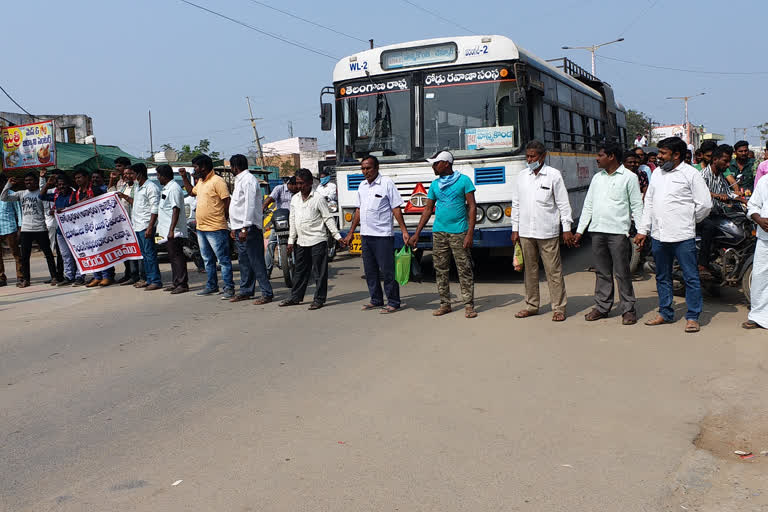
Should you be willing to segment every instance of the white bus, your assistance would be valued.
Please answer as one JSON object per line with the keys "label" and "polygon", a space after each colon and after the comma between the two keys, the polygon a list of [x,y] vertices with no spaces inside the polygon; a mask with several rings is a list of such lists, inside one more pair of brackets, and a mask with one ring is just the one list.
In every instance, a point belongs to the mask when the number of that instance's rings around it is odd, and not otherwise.
{"label": "white bus", "polygon": [[[501,35],[431,39],[393,45],[360,52],[338,61],[333,73],[333,86],[321,91],[321,119],[324,130],[330,130],[335,120],[337,148],[336,172],[342,232],[349,227],[354,211],[354,194],[363,178],[359,163],[368,154],[379,158],[381,173],[393,179],[405,202],[406,224],[416,226],[424,207],[428,188],[435,175],[425,159],[439,150],[447,149],[455,155],[454,169],[468,176],[476,186],[477,220],[474,236],[474,248],[510,250],[512,184],[525,165],[525,144],[534,138],[544,142],[549,152],[548,164],[562,171],[575,217],[579,215],[591,179],[596,170],[596,144],[607,139],[627,144],[625,112],[615,101],[611,87],[566,59],[545,62]],[[431,249],[431,230],[424,229],[417,247]],[[324,95],[334,94],[335,114],[331,103],[323,103]],[[396,245],[402,245],[401,236],[395,236]]]}

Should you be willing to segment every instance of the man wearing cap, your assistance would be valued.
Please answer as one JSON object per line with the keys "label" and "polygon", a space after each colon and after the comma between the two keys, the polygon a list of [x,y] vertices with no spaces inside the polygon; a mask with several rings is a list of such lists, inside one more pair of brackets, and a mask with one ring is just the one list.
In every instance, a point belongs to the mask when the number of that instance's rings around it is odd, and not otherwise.
{"label": "man wearing cap", "polygon": [[519,240],[523,251],[526,300],[526,308],[516,314],[516,318],[524,318],[538,314],[540,300],[539,289],[539,272],[538,261],[541,256],[548,282],[553,313],[552,321],[565,321],[567,300],[560,253],[560,229],[562,224],[563,237],[566,244],[571,245],[574,237],[571,232],[572,214],[567,192],[562,176],[559,170],[544,164],[547,154],[545,146],[537,140],[533,140],[525,147],[528,167],[520,172],[513,190],[511,210],[512,230],[511,240],[514,244]]}
{"label": "man wearing cap", "polygon": [[415,233],[409,238],[409,245],[415,248],[422,230],[426,225],[435,206],[435,220],[432,227],[433,261],[440,300],[440,307],[432,313],[435,317],[451,312],[451,299],[449,285],[450,257],[452,253],[457,268],[466,318],[475,318],[477,314],[474,308],[474,283],[471,254],[476,216],[475,187],[470,178],[453,170],[453,155],[447,151],[441,151],[428,160],[438,178],[430,184],[427,202]]}

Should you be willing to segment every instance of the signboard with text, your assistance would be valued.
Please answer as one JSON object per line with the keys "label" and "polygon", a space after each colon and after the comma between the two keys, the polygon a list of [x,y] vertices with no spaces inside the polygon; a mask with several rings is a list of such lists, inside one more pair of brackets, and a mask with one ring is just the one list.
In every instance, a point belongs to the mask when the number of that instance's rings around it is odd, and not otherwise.
{"label": "signboard with text", "polygon": [[54,125],[52,120],[0,128],[0,135],[2,139],[2,146],[3,168],[7,171],[52,166],[56,166],[56,159]]}
{"label": "signboard with text", "polygon": [[78,269],[81,273],[92,273],[106,269],[126,260],[138,260],[142,258],[136,235],[131,225],[128,214],[118,199],[116,193],[109,193],[83,202],[56,213],[56,219],[71,251],[75,258]]}

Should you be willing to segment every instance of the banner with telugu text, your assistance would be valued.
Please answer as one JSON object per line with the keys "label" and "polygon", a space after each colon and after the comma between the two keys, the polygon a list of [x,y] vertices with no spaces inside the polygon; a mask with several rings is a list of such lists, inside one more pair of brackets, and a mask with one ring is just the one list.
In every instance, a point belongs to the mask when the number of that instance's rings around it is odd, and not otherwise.
{"label": "banner with telugu text", "polygon": [[7,171],[52,166],[56,166],[56,153],[53,121],[49,120],[41,122],[0,128],[0,135],[2,142],[3,168]]}
{"label": "banner with telugu text", "polygon": [[131,225],[128,214],[118,199],[115,192],[98,196],[56,213],[57,222],[75,259],[80,273],[91,273],[104,270],[126,260],[137,260],[142,258],[136,235]]}

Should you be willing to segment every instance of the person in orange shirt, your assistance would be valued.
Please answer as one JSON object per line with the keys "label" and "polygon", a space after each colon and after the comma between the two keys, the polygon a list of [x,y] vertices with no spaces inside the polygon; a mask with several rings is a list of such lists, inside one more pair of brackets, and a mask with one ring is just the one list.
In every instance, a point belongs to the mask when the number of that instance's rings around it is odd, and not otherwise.
{"label": "person in orange shirt", "polygon": [[230,200],[230,193],[225,181],[214,172],[212,159],[208,155],[200,154],[192,160],[196,182],[193,188],[185,169],[179,170],[186,192],[198,199],[195,213],[198,242],[207,273],[207,282],[205,288],[196,294],[203,296],[219,293],[217,274],[217,261],[221,268],[222,278],[224,286],[222,299],[232,299],[235,289],[230,255],[229,232],[227,217]]}

